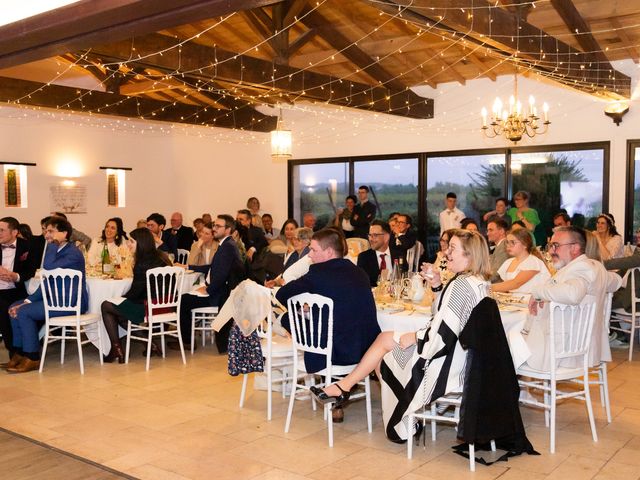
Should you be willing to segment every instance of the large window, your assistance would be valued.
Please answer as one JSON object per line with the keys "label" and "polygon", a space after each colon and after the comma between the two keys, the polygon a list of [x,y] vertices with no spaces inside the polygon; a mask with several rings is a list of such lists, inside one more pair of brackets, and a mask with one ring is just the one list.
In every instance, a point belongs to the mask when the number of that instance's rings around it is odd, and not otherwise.
{"label": "large window", "polygon": [[369,198],[379,206],[378,217],[386,220],[391,212],[397,212],[408,213],[416,222],[418,218],[418,158],[400,159],[354,162],[354,185],[356,190],[360,185],[368,185],[371,190]]}
{"label": "large window", "polygon": [[626,236],[626,240],[637,244],[636,232],[640,233],[640,144],[640,140],[633,140],[628,142],[628,165],[627,178],[629,179],[627,188]]}
{"label": "large window", "polygon": [[482,229],[482,215],[494,208],[496,198],[504,195],[505,177],[505,154],[464,155],[429,157],[427,161],[427,214],[426,218],[427,250],[429,256],[434,258],[439,246],[439,237],[440,233],[439,214],[445,207],[445,200],[447,192],[454,192],[457,196],[457,207],[464,212],[465,216],[474,219]]}
{"label": "large window", "polygon": [[[420,239],[427,248],[428,256],[434,257],[439,244],[439,213],[444,209],[446,192],[456,192],[459,207],[467,217],[473,218],[484,232],[483,215],[494,208],[497,197],[512,197],[516,191],[525,190],[531,194],[530,206],[538,211],[541,223],[535,233],[539,245],[544,245],[551,228],[553,215],[564,208],[573,219],[574,223],[592,229],[595,216],[602,211],[607,211],[609,142],[578,144],[535,147],[394,155],[292,161],[289,166],[290,212],[299,220],[306,211],[313,211],[318,218],[318,225],[326,224],[333,216],[333,204],[338,207],[342,206],[346,195],[355,192],[359,185],[371,185],[380,209],[377,217],[385,219],[393,210],[411,214]],[[635,169],[635,164],[640,158],[640,140],[630,150],[633,159],[629,168],[636,172],[634,185],[630,185],[630,191],[637,192],[635,203],[628,210],[633,216],[633,229],[640,229],[640,168]]]}
{"label": "large window", "polygon": [[592,148],[580,150],[561,150],[533,151],[511,154],[512,192],[524,190],[530,193],[530,207],[536,209],[541,221],[535,232],[537,245],[544,245],[553,228],[553,216],[563,208],[571,216],[573,225],[595,230],[595,222],[597,215],[603,211],[603,189],[605,148]]}
{"label": "large window", "polygon": [[293,170],[292,180],[293,198],[293,216],[301,225],[303,213],[312,212],[316,215],[318,228],[326,225],[334,218],[334,207],[344,205],[344,197],[348,195],[349,187],[348,178],[349,180],[348,163],[315,163],[295,166]]}

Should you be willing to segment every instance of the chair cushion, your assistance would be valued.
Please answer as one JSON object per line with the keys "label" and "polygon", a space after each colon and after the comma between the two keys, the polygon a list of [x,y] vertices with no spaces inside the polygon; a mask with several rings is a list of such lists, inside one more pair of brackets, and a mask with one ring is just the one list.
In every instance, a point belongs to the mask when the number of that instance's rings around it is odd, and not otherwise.
{"label": "chair cushion", "polygon": [[[49,323],[50,326],[72,326],[76,324],[76,315],[67,315],[69,316],[54,317],[50,318]],[[83,314],[79,316],[79,321],[80,325],[86,325],[98,322],[100,320],[100,316],[97,314],[87,313],[89,314]]]}

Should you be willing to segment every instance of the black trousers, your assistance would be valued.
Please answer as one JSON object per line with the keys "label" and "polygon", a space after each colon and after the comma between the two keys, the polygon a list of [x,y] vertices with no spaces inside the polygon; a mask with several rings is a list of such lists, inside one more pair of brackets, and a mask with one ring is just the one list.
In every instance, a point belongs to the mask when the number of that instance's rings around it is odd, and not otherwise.
{"label": "black trousers", "polygon": [[10,318],[8,312],[10,305],[19,300],[26,298],[25,292],[21,289],[13,288],[14,289],[0,290],[0,334],[2,334],[4,344],[9,353],[10,357],[14,350],[13,343],[13,335]]}
{"label": "black trousers", "polygon": [[[181,298],[180,313],[180,320],[181,336],[185,345],[190,345],[191,339],[191,310],[198,308],[212,306],[209,297],[204,297],[188,294],[183,294]],[[231,328],[232,322],[228,322],[219,332],[216,332],[215,341],[217,348],[220,353],[227,353],[229,334]]]}

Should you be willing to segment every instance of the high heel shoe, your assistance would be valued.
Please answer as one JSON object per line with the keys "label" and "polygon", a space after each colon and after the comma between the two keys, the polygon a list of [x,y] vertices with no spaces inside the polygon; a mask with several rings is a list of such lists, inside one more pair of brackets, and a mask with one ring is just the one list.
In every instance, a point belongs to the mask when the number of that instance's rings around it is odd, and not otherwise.
{"label": "high heel shoe", "polygon": [[310,387],[310,390],[315,399],[322,404],[335,403],[334,409],[335,408],[341,407],[345,402],[349,400],[351,392],[342,389],[338,383],[333,384],[340,390],[341,394],[337,396],[330,396],[325,393],[323,389],[313,386]]}
{"label": "high heel shoe", "polygon": [[117,358],[118,364],[124,364],[125,360],[124,354],[120,345],[113,345],[108,355],[103,356],[104,363],[113,363]]}

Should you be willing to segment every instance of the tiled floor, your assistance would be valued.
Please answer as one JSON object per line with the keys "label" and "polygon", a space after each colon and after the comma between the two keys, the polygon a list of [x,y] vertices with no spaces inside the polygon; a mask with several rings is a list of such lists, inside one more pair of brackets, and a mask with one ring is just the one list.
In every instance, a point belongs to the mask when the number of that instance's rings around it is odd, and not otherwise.
{"label": "tiled floor", "polygon": [[[558,408],[557,454],[548,454],[548,434],[541,411],[522,409],[528,436],[542,456],[523,456],[489,467],[479,465],[475,474],[469,473],[467,461],[451,452],[449,447],[456,442],[452,428],[443,427],[436,443],[427,442],[426,450],[417,447],[413,460],[406,459],[406,446],[393,444],[385,439],[380,420],[379,390],[374,382],[374,433],[367,434],[363,402],[357,402],[347,407],[345,423],[335,427],[335,447],[329,449],[321,410],[312,412],[309,401],[297,401],[290,434],[283,433],[286,403],[277,393],[274,397],[274,419],[266,422],[266,394],[250,388],[244,410],[237,407],[242,379],[229,377],[226,371],[226,358],[217,354],[214,347],[201,348],[182,365],[177,352],[169,352],[167,359],[152,358],[151,371],[145,372],[143,358],[137,350],[129,365],[99,365],[95,352],[86,347],[86,375],[80,376],[74,349],[70,347],[67,362],[61,366],[52,350],[43,374],[0,375],[0,426],[139,478],[152,479],[332,479],[404,479],[409,480],[475,478],[528,479],[640,479],[640,359],[628,364],[625,350],[614,351],[615,361],[610,364],[610,384],[614,420],[609,426],[594,389],[599,443],[592,443],[583,403],[566,402]],[[0,450],[0,465],[12,452]],[[18,478],[3,470],[2,479]],[[4,359],[7,353],[0,349],[0,358]],[[52,478],[44,473],[40,478]]]}

